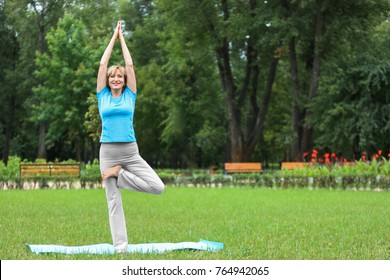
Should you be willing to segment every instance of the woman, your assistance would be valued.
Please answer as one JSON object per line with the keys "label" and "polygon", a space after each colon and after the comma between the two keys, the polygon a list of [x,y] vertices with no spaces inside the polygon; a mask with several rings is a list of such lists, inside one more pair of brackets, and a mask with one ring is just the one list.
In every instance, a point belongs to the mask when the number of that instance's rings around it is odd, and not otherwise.
{"label": "woman", "polygon": [[[108,204],[110,226],[114,247],[119,254],[127,251],[128,241],[120,189],[130,190],[155,194],[161,194],[164,190],[164,184],[151,167],[143,160],[139,154],[133,126],[133,120],[136,97],[136,81],[132,58],[124,40],[121,27],[121,23],[119,20],[112,37],[101,59],[97,79],[97,95],[99,111],[102,123],[102,128],[100,154],[100,167],[103,185],[106,190],[106,196]],[[115,65],[108,68],[108,64],[116,39],[119,39],[126,67]]]}

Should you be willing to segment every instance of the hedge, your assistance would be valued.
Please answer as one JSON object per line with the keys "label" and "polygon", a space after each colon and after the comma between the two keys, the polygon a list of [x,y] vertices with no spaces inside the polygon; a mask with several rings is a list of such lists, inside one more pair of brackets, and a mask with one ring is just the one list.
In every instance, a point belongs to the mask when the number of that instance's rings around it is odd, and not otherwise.
{"label": "hedge", "polygon": [[[246,173],[229,175],[225,175],[222,170],[213,175],[204,170],[197,169],[189,170],[158,169],[157,172],[165,184],[172,187],[242,187],[265,188],[298,188],[331,189],[378,190],[386,191],[390,189],[390,161],[384,160],[379,162],[374,161],[369,163],[358,162],[354,165],[342,166],[313,166],[297,170],[289,171],[267,171],[263,174]],[[71,188],[101,188],[99,163],[97,160],[88,164],[82,164],[80,179],[39,177],[26,179],[21,179],[19,173],[19,166],[22,161],[17,157],[10,157],[7,167],[0,160],[0,189],[10,189]]]}

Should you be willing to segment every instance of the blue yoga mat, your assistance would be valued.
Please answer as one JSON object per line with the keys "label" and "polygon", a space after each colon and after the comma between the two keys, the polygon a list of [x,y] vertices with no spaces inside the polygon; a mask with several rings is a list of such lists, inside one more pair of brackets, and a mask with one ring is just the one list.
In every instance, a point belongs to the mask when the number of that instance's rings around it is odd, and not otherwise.
{"label": "blue yoga mat", "polygon": [[[163,253],[168,251],[177,250],[202,250],[211,252],[215,252],[220,250],[224,248],[224,244],[219,242],[209,241],[201,239],[199,242],[190,242],[168,243],[155,243],[133,244],[129,244],[127,252],[130,253]],[[36,254],[49,253],[72,254],[115,254],[116,252],[114,246],[110,244],[102,243],[103,244],[98,244],[79,246],[46,245],[32,244],[26,244],[31,251]]]}

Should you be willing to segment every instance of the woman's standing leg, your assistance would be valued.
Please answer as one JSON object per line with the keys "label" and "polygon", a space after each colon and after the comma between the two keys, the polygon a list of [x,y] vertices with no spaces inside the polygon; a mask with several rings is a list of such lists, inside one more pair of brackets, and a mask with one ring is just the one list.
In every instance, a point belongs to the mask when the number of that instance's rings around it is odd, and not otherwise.
{"label": "woman's standing leg", "polygon": [[[117,178],[111,177],[103,180],[103,185],[105,189],[108,207],[110,227],[113,243],[113,245],[118,253],[122,252],[126,252],[128,243],[128,239],[127,234],[125,217],[122,203],[122,199],[120,190],[117,185]],[[111,146],[105,144],[101,146],[100,153],[100,169],[102,174],[106,169],[115,165],[115,150],[113,150]]]}

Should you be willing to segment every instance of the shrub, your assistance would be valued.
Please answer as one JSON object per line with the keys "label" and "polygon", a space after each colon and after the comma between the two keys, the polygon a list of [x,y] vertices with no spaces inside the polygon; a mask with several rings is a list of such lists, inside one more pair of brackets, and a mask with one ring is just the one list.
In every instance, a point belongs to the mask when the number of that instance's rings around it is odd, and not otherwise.
{"label": "shrub", "polygon": [[[302,187],[319,188],[366,189],[375,189],[390,190],[390,160],[374,161],[370,162],[356,162],[356,164],[340,165],[316,165],[294,170],[269,171],[263,174],[255,173],[245,173],[228,175],[218,172],[214,175],[209,174],[207,170],[197,169],[192,170],[158,169],[156,171],[164,183],[169,186],[214,187],[244,186],[270,188],[291,188]],[[47,187],[56,188],[69,188],[75,186],[76,181],[79,181],[82,188],[94,188],[100,185],[100,172],[99,161],[96,159],[91,163],[81,165],[81,170],[80,179],[63,179],[47,177],[43,176],[32,179],[21,179],[19,174],[21,159],[17,157],[10,157],[7,167],[0,160],[0,188],[22,188],[26,180],[33,188],[43,188]],[[63,163],[76,162],[73,160],[69,160]],[[45,162],[40,159],[35,162]]]}

